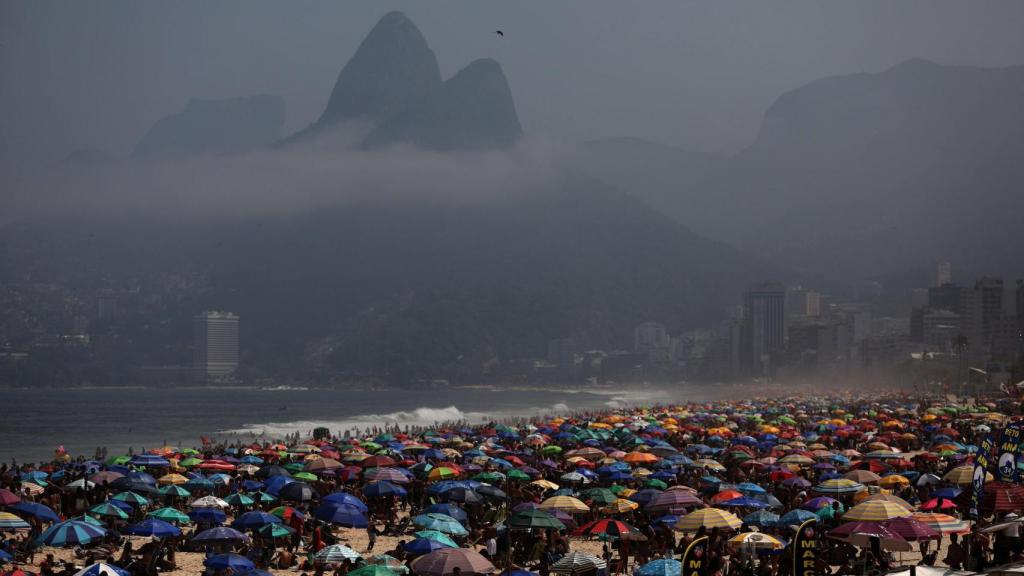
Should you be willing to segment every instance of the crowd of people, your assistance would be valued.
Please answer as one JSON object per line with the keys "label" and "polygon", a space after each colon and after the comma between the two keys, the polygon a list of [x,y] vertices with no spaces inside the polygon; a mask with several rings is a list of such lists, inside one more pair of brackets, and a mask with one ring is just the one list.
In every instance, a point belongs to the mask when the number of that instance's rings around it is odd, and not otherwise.
{"label": "crowd of people", "polygon": [[207,441],[196,447],[165,446],[110,458],[98,448],[94,459],[60,453],[49,463],[0,465],[0,562],[45,576],[72,575],[100,565],[87,576],[201,572],[218,576],[287,571],[294,574],[464,576],[493,573],[677,575],[691,544],[702,541],[701,570],[708,575],[792,575],[797,527],[813,521],[815,574],[881,574],[908,563],[978,571],[1022,558],[1017,511],[1024,507],[1024,491],[1016,482],[1016,472],[989,466],[985,485],[973,486],[979,447],[989,437],[997,447],[1003,430],[1019,418],[1020,401],[1008,396],[967,403],[948,398],[799,397],[621,409],[509,424],[447,424],[425,429],[394,427],[339,433],[317,430],[276,442]]}

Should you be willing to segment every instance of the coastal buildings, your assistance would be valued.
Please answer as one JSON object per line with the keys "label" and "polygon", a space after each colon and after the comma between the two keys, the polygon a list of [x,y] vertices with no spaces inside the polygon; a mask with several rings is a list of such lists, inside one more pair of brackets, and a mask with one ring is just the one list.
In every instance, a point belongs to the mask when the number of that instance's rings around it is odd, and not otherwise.
{"label": "coastal buildings", "polygon": [[763,283],[752,286],[744,295],[744,343],[743,360],[750,373],[755,374],[769,375],[775,363],[781,358],[785,344],[785,288],[779,283]]}
{"label": "coastal buildings", "polygon": [[207,383],[228,378],[234,374],[239,365],[239,339],[238,335],[239,317],[229,312],[207,311],[193,317],[194,337],[194,359],[193,364],[196,380]]}

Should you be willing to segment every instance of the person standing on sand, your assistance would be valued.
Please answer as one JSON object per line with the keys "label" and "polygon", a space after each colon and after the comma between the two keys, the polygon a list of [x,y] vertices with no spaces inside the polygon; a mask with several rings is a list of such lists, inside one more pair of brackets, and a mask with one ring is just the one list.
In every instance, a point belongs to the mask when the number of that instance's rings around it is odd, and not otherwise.
{"label": "person standing on sand", "polygon": [[375,545],[378,532],[374,523],[372,522],[368,522],[366,530],[367,531],[368,543],[366,551],[368,553],[372,551]]}

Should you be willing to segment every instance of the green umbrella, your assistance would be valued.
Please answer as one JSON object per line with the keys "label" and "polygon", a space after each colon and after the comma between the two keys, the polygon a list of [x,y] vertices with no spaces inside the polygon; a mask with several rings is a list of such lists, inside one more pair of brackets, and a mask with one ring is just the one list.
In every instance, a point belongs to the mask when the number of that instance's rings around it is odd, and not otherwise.
{"label": "green umbrella", "polygon": [[88,512],[92,515],[110,517],[125,520],[129,517],[124,511],[109,502],[104,502],[90,507]]}
{"label": "green umbrella", "polygon": [[179,453],[184,455],[191,456],[196,456],[200,454],[200,452],[194,449],[190,448],[187,448],[179,450]]}
{"label": "green umbrella", "polygon": [[614,485],[607,489],[613,493],[616,494],[622,493],[621,492],[626,489],[625,486],[618,485]]}
{"label": "green umbrella", "polygon": [[436,541],[440,543],[444,544],[453,548],[458,548],[459,546],[456,542],[447,535],[437,530],[422,530],[415,533],[417,537]]}
{"label": "green umbrella", "polygon": [[304,469],[304,464],[295,462],[293,462],[283,466],[285,469],[294,474],[295,473],[302,472]]}
{"label": "green umbrella", "polygon": [[258,529],[257,531],[261,536],[275,539],[278,538],[290,537],[295,531],[291,528],[280,524],[274,523],[272,524],[267,524]]}
{"label": "green umbrella", "polygon": [[190,518],[184,513],[172,507],[165,507],[152,511],[147,514],[147,517],[156,518],[171,523],[186,524],[190,522]]}
{"label": "green umbrella", "polygon": [[311,482],[314,482],[318,480],[316,476],[308,472],[298,472],[293,474],[293,478],[299,480],[303,480]]}
{"label": "green umbrella", "polygon": [[546,455],[557,454],[561,453],[563,450],[560,446],[554,445],[545,446],[541,449],[541,453]]}
{"label": "green umbrella", "polygon": [[645,481],[644,486],[648,488],[653,488],[661,490],[666,490],[668,487],[667,483],[659,479],[652,478]]}
{"label": "green umbrella", "polygon": [[365,450],[368,451],[374,451],[379,450],[383,447],[381,445],[375,442],[364,442],[359,445]]}
{"label": "green umbrella", "polygon": [[524,529],[543,528],[550,528],[560,530],[565,528],[563,523],[553,516],[541,510],[533,509],[535,510],[525,510],[514,515],[507,521],[510,528]]}
{"label": "green umbrella", "polygon": [[200,464],[204,461],[196,457],[191,457],[183,460],[179,462],[179,465],[183,467],[193,467]]}
{"label": "green umbrella", "polygon": [[348,573],[351,576],[397,576],[400,574],[396,569],[381,565],[368,565],[359,568]]}
{"label": "green umbrella", "polygon": [[474,480],[487,483],[494,484],[502,482],[505,478],[503,474],[493,471],[488,472],[483,472],[473,477],[473,481]]}
{"label": "green umbrella", "polygon": [[251,506],[255,502],[253,498],[244,494],[235,492],[229,495],[223,500],[233,506]]}
{"label": "green umbrella", "polygon": [[248,494],[251,498],[262,503],[270,503],[274,502],[278,499],[274,496],[265,492],[259,491]]}
{"label": "green umbrella", "polygon": [[592,488],[581,492],[580,496],[583,501],[589,500],[594,503],[603,505],[613,503],[619,498],[612,491],[606,488]]}
{"label": "green umbrella", "polygon": [[112,498],[112,499],[121,501],[138,506],[144,506],[150,503],[148,499],[131,491],[127,491],[116,494]]}
{"label": "green umbrella", "polygon": [[178,485],[169,485],[159,489],[159,494],[166,496],[168,495],[178,497],[186,498],[191,496],[191,492],[188,490]]}
{"label": "green umbrella", "polygon": [[509,480],[530,481],[530,476],[524,472],[517,469],[513,469],[508,472],[507,477]]}
{"label": "green umbrella", "polygon": [[68,521],[75,521],[84,522],[96,526],[103,527],[105,526],[103,522],[91,516],[87,515],[82,515],[76,517],[68,518],[67,522]]}
{"label": "green umbrella", "polygon": [[128,463],[132,458],[128,456],[125,455],[121,456],[115,456],[110,458],[105,462],[108,466],[119,465],[123,465]]}

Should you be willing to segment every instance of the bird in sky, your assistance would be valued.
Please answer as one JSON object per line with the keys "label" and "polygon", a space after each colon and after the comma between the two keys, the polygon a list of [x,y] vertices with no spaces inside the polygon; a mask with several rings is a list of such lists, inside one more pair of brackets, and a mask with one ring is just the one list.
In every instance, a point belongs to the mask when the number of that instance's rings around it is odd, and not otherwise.
{"label": "bird in sky", "polygon": [[496,34],[500,36],[504,37],[504,34],[502,30],[496,30]]}

